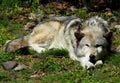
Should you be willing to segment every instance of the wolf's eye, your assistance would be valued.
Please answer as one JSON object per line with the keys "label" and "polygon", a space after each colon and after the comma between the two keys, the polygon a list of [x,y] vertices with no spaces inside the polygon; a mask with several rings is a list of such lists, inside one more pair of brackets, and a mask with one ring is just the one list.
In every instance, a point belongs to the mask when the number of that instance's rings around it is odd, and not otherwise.
{"label": "wolf's eye", "polygon": [[95,47],[98,48],[96,47],[101,47],[103,45],[96,44]]}
{"label": "wolf's eye", "polygon": [[89,47],[88,43],[87,45],[86,43],[85,46]]}

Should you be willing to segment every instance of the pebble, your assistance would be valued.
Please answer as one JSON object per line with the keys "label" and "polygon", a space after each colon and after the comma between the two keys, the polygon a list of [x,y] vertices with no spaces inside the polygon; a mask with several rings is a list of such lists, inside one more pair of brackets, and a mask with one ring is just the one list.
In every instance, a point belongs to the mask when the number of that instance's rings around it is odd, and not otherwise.
{"label": "pebble", "polygon": [[120,25],[115,25],[116,30],[117,29],[120,29]]}
{"label": "pebble", "polygon": [[15,61],[7,61],[5,62],[4,62],[1,64],[5,70],[9,70],[14,68],[18,65],[17,64]]}
{"label": "pebble", "polygon": [[23,64],[21,64],[14,68],[15,71],[24,70],[22,69],[27,69],[27,66]]}

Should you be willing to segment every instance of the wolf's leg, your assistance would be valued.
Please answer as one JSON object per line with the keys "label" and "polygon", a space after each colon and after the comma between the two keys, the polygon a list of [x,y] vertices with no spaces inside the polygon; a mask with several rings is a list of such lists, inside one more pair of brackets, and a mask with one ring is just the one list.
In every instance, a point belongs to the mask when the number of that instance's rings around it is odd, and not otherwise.
{"label": "wolf's leg", "polygon": [[32,44],[29,46],[33,48],[33,50],[34,50],[39,53],[40,53],[46,49],[41,47],[40,48],[39,44]]}
{"label": "wolf's leg", "polygon": [[83,67],[83,68],[87,68],[87,69],[95,67],[96,66],[85,58],[87,57],[81,57],[79,60],[81,64]]}
{"label": "wolf's leg", "polygon": [[69,52],[69,57],[74,60],[77,60],[77,58],[74,52],[70,51]]}

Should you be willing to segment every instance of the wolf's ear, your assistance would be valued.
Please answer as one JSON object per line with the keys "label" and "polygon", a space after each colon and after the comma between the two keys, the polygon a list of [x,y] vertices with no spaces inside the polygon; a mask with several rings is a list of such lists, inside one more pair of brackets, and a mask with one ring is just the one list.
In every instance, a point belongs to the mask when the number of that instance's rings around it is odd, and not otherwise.
{"label": "wolf's ear", "polygon": [[114,33],[110,31],[110,32],[105,33],[103,36],[107,39],[111,38],[112,37],[112,33]]}
{"label": "wolf's ear", "polygon": [[113,43],[112,42],[112,38],[113,34],[116,30],[112,29],[108,32],[106,32],[103,36],[105,37],[109,44]]}
{"label": "wolf's ear", "polygon": [[77,30],[74,34],[78,41],[80,41],[84,36],[84,34],[78,31]]}
{"label": "wolf's ear", "polygon": [[115,27],[114,29],[110,29],[110,31],[105,33],[103,36],[107,39],[110,40],[113,34],[116,30]]}
{"label": "wolf's ear", "polygon": [[83,27],[80,23],[79,25],[79,28],[78,29],[74,34],[77,39],[77,41],[79,41],[86,35],[80,31],[84,28]]}

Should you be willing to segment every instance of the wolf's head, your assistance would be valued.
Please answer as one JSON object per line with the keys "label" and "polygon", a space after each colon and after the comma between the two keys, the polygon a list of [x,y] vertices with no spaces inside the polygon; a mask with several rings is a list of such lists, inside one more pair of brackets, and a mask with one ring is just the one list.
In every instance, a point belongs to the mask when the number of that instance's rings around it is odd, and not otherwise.
{"label": "wolf's head", "polygon": [[108,51],[109,43],[108,43],[106,38],[102,36],[94,34],[90,34],[92,35],[85,35],[78,43],[77,52],[76,52],[78,57],[86,57],[89,61],[93,62],[93,63],[99,59],[101,59],[105,54],[106,56],[106,54]]}
{"label": "wolf's head", "polygon": [[77,42],[78,44],[76,52],[77,57],[86,57],[87,60],[93,63],[94,63],[98,60],[102,58],[104,57],[102,56],[106,56],[110,48],[110,43],[109,41],[111,40],[109,40],[111,37],[112,32],[111,34],[109,27],[108,29],[108,25],[107,21],[106,21],[99,17],[93,17],[84,22],[80,31],[75,33],[75,35],[78,40]]}

